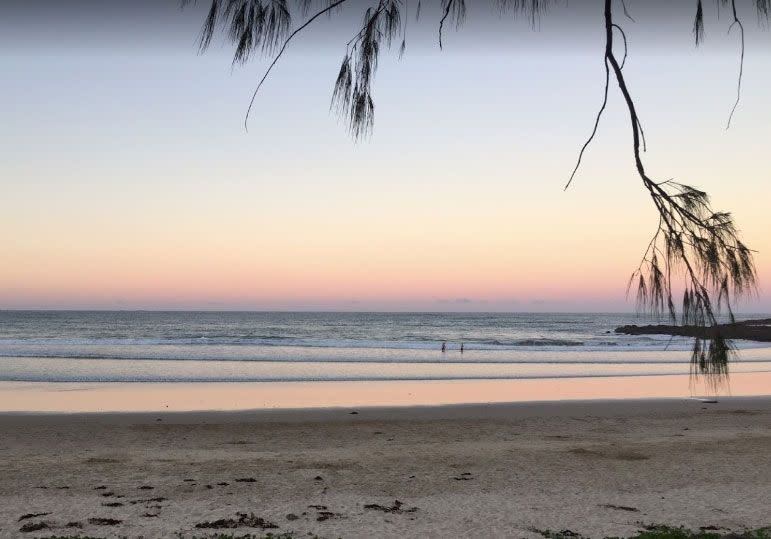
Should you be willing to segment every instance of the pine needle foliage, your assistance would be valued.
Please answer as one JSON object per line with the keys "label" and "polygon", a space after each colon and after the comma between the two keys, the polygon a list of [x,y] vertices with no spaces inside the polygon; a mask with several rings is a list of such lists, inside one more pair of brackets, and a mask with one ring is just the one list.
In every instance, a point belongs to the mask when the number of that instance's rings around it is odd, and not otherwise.
{"label": "pine needle foliage", "polygon": [[[605,31],[605,82],[602,106],[596,115],[592,132],[581,149],[567,189],[580,167],[581,159],[596,134],[607,103],[611,80],[617,84],[629,111],[633,154],[638,174],[659,215],[657,229],[629,283],[629,289],[635,288],[638,307],[654,314],[667,314],[673,322],[713,328],[708,338],[695,339],[691,356],[692,372],[714,381],[726,377],[733,346],[719,335],[718,322],[724,312],[732,321],[734,300],[756,291],[756,276],[752,251],[742,243],[738,230],[730,213],[713,210],[707,193],[694,187],[670,180],[656,183],[645,172],[641,151],[645,151],[645,138],[632,96],[623,73],[628,51],[627,38],[614,12],[620,10],[628,21],[634,22],[625,0],[595,0],[599,11],[604,11]],[[420,21],[427,8],[433,9],[437,17],[439,48],[443,47],[443,35],[446,27],[460,28],[467,16],[467,0],[359,0],[206,0],[211,2],[201,31],[199,46],[202,53],[209,47],[215,34],[220,30],[235,47],[233,64],[242,64],[258,53],[273,56],[272,62],[255,88],[252,101],[293,38],[323,15],[334,16],[344,9],[359,10],[362,24],[354,29],[344,47],[343,57],[333,88],[330,108],[342,117],[354,139],[365,138],[372,133],[375,115],[373,85],[381,52],[396,48],[400,57],[406,52],[408,20]],[[697,46],[705,40],[705,16],[708,9],[730,11],[729,31],[738,27],[741,48],[736,98],[728,120],[729,127],[740,100],[744,53],[744,28],[737,3],[753,5],[759,21],[768,21],[771,10],[771,0],[718,0],[713,4],[697,0],[692,32]],[[526,17],[534,28],[553,6],[566,4],[568,0],[489,0],[491,8],[502,14]],[[623,39],[623,59],[618,61],[614,47],[614,35]],[[682,289],[679,312],[674,295]],[[196,0],[182,0],[183,5]]]}
{"label": "pine needle foliage", "polygon": [[[645,311],[660,315],[667,314],[673,323],[679,322],[673,294],[679,289],[683,289],[679,319],[680,324],[714,328],[707,338],[695,338],[691,356],[692,373],[707,375],[709,379],[716,380],[727,376],[729,360],[734,350],[730,342],[722,338],[717,328],[721,315],[725,315],[734,323],[732,299],[752,294],[756,287],[756,273],[752,252],[741,240],[732,216],[728,213],[712,210],[707,192],[670,180],[659,183],[652,182],[646,175],[644,181],[660,217],[658,227],[644,254],[641,262],[630,278],[629,287],[635,286],[638,306]],[[672,281],[679,276],[681,281]]]}
{"label": "pine needle foliage", "polygon": [[695,42],[697,47],[704,38],[704,28],[703,9],[702,0],[698,0],[696,13],[693,28],[693,33],[695,38]]}

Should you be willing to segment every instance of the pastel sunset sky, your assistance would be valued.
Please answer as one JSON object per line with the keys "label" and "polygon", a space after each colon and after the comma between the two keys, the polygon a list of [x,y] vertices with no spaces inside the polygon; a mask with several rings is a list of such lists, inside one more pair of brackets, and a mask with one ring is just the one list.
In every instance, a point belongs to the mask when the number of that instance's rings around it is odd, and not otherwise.
{"label": "pastel sunset sky", "polygon": [[[658,219],[633,167],[628,116],[615,86],[598,135],[570,189],[562,191],[601,102],[603,81],[601,5],[593,13],[581,2],[555,7],[534,32],[525,21],[500,20],[489,7],[471,10],[465,27],[447,32],[443,52],[436,46],[436,13],[427,13],[409,36],[406,57],[384,52],[375,83],[376,114],[374,133],[367,141],[354,142],[329,108],[332,85],[359,12],[320,22],[289,48],[256,101],[247,133],[242,124],[251,93],[266,64],[264,57],[233,69],[231,47],[221,39],[205,56],[197,55],[196,42],[206,5],[181,9],[170,2],[80,2],[70,11],[61,3],[0,2],[0,111],[0,235],[3,253],[0,269],[0,308],[278,309],[540,311],[632,311],[635,305],[625,297],[627,277],[636,267]],[[631,51],[625,70],[649,140],[646,165],[654,178],[673,178],[709,191],[715,208],[732,211],[748,245],[757,250],[760,296],[739,306],[743,312],[771,312],[771,182],[769,178],[769,141],[771,137],[771,32],[759,28],[749,10],[742,99],[730,130],[724,128],[735,96],[739,54],[737,34],[726,34],[728,20],[708,14],[706,43],[697,49],[693,46],[691,1],[662,16],[657,5],[631,0],[635,23],[624,21]]]}

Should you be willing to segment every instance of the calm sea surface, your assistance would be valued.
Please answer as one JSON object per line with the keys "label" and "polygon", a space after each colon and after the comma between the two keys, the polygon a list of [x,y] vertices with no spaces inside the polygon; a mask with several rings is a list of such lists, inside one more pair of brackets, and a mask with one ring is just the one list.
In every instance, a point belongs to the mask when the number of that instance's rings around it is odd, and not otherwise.
{"label": "calm sea surface", "polygon": [[[634,315],[610,314],[446,314],[172,312],[72,312],[0,311],[0,381],[94,382],[99,381],[303,381],[326,380],[424,380],[554,378],[597,376],[643,376],[688,373],[688,339],[659,336],[628,336],[612,333],[618,325],[651,323]],[[757,343],[736,341],[739,353],[731,372],[771,372],[771,347]],[[446,341],[446,353],[440,350]]]}

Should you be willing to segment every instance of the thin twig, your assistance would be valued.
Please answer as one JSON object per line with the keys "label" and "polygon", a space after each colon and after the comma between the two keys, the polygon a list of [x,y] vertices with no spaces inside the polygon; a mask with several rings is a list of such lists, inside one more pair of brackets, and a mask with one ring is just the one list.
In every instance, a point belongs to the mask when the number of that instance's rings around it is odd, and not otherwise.
{"label": "thin twig", "polygon": [[627,8],[625,0],[621,0],[622,5],[624,14],[628,19],[634,23],[636,22],[634,18],[632,18],[627,9]]}
{"label": "thin twig", "polygon": [[566,191],[571,184],[580,166],[585,151],[596,135],[601,118],[607,104],[610,72],[606,58],[604,63],[605,69],[605,81],[602,104],[597,114],[592,132],[590,136],[586,141],[581,149],[575,166],[569,179],[564,188]]}
{"label": "thin twig", "polygon": [[628,51],[628,44],[626,35],[623,29],[619,25],[614,23],[612,27],[618,30],[622,36],[624,45],[624,55],[620,66],[623,70],[623,68],[627,59]]}
{"label": "thin twig", "polygon": [[443,16],[440,21],[439,30],[439,47],[441,51],[443,44],[442,40],[443,32],[443,28],[445,21],[448,17],[452,6],[455,0],[448,0]]}
{"label": "thin twig", "polygon": [[737,85],[737,96],[728,119],[726,130],[730,128],[732,119],[741,98],[741,89],[743,74],[743,69],[745,50],[745,34],[743,25],[737,15],[735,0],[732,0],[732,11],[734,19],[728,30],[729,35],[734,25],[738,26],[740,31],[741,47],[739,73]]}
{"label": "thin twig", "polygon": [[278,53],[274,58],[255,89],[251,98],[244,120],[244,128],[248,132],[248,122],[249,116],[257,95],[261,87],[276,64],[283,54],[290,41],[299,33],[311,24],[315,20],[321,16],[347,1],[348,0],[337,0],[319,11],[294,31],[287,37]]}

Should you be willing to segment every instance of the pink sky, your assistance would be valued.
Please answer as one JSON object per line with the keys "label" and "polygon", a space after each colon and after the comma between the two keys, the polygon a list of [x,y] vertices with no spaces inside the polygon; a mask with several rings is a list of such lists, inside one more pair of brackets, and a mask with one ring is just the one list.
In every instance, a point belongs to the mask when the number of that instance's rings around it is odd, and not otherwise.
{"label": "pink sky", "polygon": [[[633,169],[626,113],[614,92],[600,130],[571,189],[562,190],[601,99],[602,63],[590,41],[567,53],[548,49],[539,56],[448,47],[441,54],[432,47],[399,61],[385,56],[378,73],[376,129],[371,141],[354,143],[328,110],[330,86],[339,64],[339,51],[302,49],[286,58],[258,100],[248,135],[240,125],[260,62],[231,72],[228,49],[199,58],[191,46],[200,20],[173,12],[187,25],[153,54],[124,47],[119,50],[16,48],[0,57],[0,67],[10,75],[0,89],[0,100],[14,104],[0,126],[2,195],[0,213],[3,262],[0,266],[0,308],[293,308],[419,310],[634,310],[625,297],[625,285],[656,225],[656,215]],[[626,69],[645,124],[650,148],[645,157],[649,172],[661,180],[672,177],[708,190],[717,209],[732,210],[748,244],[756,250],[761,289],[759,298],[740,307],[747,312],[771,311],[771,247],[767,148],[771,127],[771,63],[766,34],[749,34],[743,96],[730,132],[723,128],[735,91],[735,42],[718,31],[696,52],[687,30],[664,56],[642,21],[628,31],[636,47]],[[547,24],[540,32],[525,35],[536,49],[556,37]]]}

